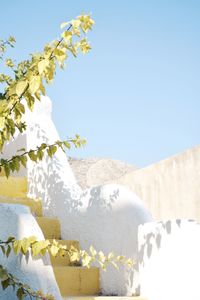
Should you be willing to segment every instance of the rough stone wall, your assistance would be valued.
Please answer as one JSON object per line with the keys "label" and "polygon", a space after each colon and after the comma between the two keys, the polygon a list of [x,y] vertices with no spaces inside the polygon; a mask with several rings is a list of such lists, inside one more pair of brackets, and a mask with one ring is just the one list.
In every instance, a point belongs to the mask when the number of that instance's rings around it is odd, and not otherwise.
{"label": "rough stone wall", "polygon": [[120,177],[137,169],[135,166],[122,162],[122,161],[105,158],[88,158],[82,159],[74,158],[70,158],[69,163],[75,175],[77,182],[83,189],[88,188],[92,186],[104,184],[109,183],[120,178]]}

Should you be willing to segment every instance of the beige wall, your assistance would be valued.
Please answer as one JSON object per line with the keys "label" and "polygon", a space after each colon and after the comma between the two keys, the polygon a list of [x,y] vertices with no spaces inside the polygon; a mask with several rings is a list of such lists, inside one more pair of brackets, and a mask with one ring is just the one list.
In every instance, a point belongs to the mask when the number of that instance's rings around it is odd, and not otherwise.
{"label": "beige wall", "polygon": [[156,220],[164,220],[170,218],[191,218],[200,221],[200,146],[195,147],[182,153],[141,169],[132,172],[121,177],[117,182],[118,183],[126,186],[136,193],[145,203]]}

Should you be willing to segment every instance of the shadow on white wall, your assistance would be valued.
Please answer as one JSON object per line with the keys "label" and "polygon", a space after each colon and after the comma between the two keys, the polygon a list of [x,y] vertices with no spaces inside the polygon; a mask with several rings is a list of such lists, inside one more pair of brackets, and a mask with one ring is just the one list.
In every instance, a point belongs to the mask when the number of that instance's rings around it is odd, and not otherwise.
{"label": "shadow on white wall", "polygon": [[[57,300],[61,300],[61,296],[55,279],[53,270],[50,261],[49,255],[45,253],[45,256],[33,259],[29,252],[25,256],[21,254],[17,256],[11,252],[8,258],[0,251],[0,263],[12,274],[18,278],[21,282],[29,285],[34,291],[41,290],[45,293],[53,295]],[[27,207],[20,205],[0,204],[0,238],[5,241],[9,236],[13,236],[17,239],[21,239],[25,237],[36,236],[40,240],[44,239],[42,232],[33,216],[31,215],[30,211]],[[13,290],[13,287],[10,287],[4,290],[0,286],[0,299],[12,300],[16,300],[18,299]]]}
{"label": "shadow on white wall", "polygon": [[[92,244],[97,250],[101,250],[106,254],[112,251],[119,255],[124,255],[137,260],[137,243],[138,225],[152,220],[151,216],[137,196],[124,187],[113,184],[108,184],[104,186],[93,187],[84,191],[77,185],[74,175],[69,165],[66,154],[59,149],[51,160],[46,155],[43,160],[37,164],[29,160],[27,168],[30,196],[42,199],[44,212],[45,216],[53,216],[58,217],[61,223],[62,233],[62,238],[67,239],[75,239],[79,240],[82,248],[87,250]],[[37,103],[33,113],[27,112],[26,117],[27,125],[26,140],[21,147],[32,149],[44,142],[50,144],[60,139],[51,117],[51,100],[47,97],[43,97],[41,103]],[[119,271],[110,266],[106,272],[101,271],[101,281],[102,293],[108,295],[127,295],[138,294],[139,289],[137,264],[134,269],[130,270],[121,267]]]}
{"label": "shadow on white wall", "polygon": [[175,300],[179,299],[184,300],[199,300],[200,298],[199,286],[200,266],[200,260],[199,256],[200,250],[200,224],[194,221],[188,220],[175,219],[161,222],[152,222],[139,226],[139,264],[141,291],[141,295],[146,298],[152,300],[156,300],[160,299],[165,300]]}

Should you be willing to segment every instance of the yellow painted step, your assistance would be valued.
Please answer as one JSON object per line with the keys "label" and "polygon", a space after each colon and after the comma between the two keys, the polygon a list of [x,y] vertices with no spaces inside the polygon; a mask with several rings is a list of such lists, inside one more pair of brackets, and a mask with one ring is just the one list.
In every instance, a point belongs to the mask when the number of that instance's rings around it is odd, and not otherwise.
{"label": "yellow painted step", "polygon": [[[59,257],[61,256],[54,257],[51,255],[50,255],[52,266],[68,266],[73,264],[70,262],[68,255],[63,256],[65,257]],[[67,246],[67,249],[70,249],[71,246],[75,247],[78,250],[80,250],[80,246],[78,241],[72,240],[55,240],[60,244]],[[73,265],[75,265],[79,264],[78,260],[77,262],[74,262]],[[51,242],[54,240],[50,240]]]}
{"label": "yellow painted step", "polygon": [[13,197],[26,197],[28,191],[28,187],[27,180],[25,177],[9,177],[7,180],[7,178],[3,176],[1,177],[0,175],[0,195],[4,196]]}
{"label": "yellow painted step", "polygon": [[[41,217],[42,215],[42,204],[41,200],[36,200],[32,199],[25,197],[27,198],[18,198],[3,196],[2,197],[0,193],[0,203],[15,204],[19,204],[28,206],[33,214],[36,216]],[[1,194],[1,189],[0,192]]]}
{"label": "yellow painted step", "polygon": [[43,233],[45,238],[48,239],[60,239],[61,237],[60,223],[58,219],[54,218],[42,217],[37,217],[36,219]]}
{"label": "yellow painted step", "polygon": [[80,296],[76,296],[74,297],[63,297],[63,300],[147,300],[149,299],[139,296],[86,296],[78,297]]}
{"label": "yellow painted step", "polygon": [[79,267],[73,267],[65,266],[67,267],[59,266],[54,266],[54,273],[62,296],[70,296],[93,295],[98,295],[100,290],[99,285],[99,269],[94,267],[89,268]]}

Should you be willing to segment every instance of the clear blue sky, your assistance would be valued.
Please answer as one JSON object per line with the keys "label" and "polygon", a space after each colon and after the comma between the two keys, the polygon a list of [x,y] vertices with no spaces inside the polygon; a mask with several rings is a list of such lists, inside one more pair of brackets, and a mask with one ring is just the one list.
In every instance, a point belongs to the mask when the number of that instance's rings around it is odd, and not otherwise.
{"label": "clear blue sky", "polygon": [[48,95],[52,98],[54,106],[53,118],[62,139],[77,133],[87,138],[88,143],[85,149],[69,153],[81,157],[109,157],[122,160],[142,167],[199,144],[200,117],[200,0],[152,0],[94,1],[84,0],[80,1],[24,0],[7,0],[1,2],[1,16],[0,20],[1,38],[5,38],[10,34],[14,35],[17,40],[16,48],[12,53],[19,60],[26,58],[29,53],[42,49],[42,45],[58,36],[60,32],[59,26],[61,22],[69,20],[83,12],[91,12],[96,22],[93,32],[88,36],[92,46],[92,50],[90,54],[70,60],[65,71],[58,71],[54,84],[48,89]]}

